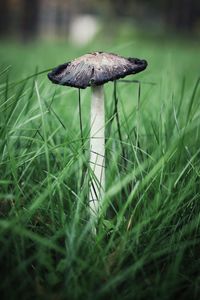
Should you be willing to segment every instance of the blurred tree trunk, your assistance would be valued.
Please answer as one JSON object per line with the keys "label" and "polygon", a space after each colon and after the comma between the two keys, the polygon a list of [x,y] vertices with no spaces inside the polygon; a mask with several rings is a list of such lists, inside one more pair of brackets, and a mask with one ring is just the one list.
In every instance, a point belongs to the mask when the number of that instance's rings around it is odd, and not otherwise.
{"label": "blurred tree trunk", "polygon": [[40,9],[39,18],[39,22],[38,27],[39,33],[42,38],[48,38],[56,35],[56,18],[57,12],[56,14],[57,6],[57,2],[53,0],[40,0],[40,5],[41,5]]}
{"label": "blurred tree trunk", "polygon": [[74,4],[75,2],[71,0],[61,0],[60,3],[61,4],[57,6],[56,17],[56,24],[57,34],[67,37],[69,30],[70,23],[74,16]]}
{"label": "blurred tree trunk", "polygon": [[125,4],[123,0],[115,0],[114,3],[114,5],[112,5],[112,8],[114,15],[119,17],[120,16],[125,14],[123,13],[127,13],[127,8],[126,10],[127,4],[124,8],[124,4]]}
{"label": "blurred tree trunk", "polygon": [[35,38],[38,32],[38,27],[40,0],[22,0],[21,22],[21,28],[22,38],[24,41],[28,41],[32,39],[33,38]]}
{"label": "blurred tree trunk", "polygon": [[8,34],[9,30],[9,16],[10,18],[9,9],[9,4],[7,0],[0,0],[0,36],[6,36]]}
{"label": "blurred tree trunk", "polygon": [[177,1],[172,0],[168,0],[167,2],[166,0],[166,21],[169,26],[174,28],[178,30],[179,31],[186,31],[191,32],[193,29],[198,19],[199,15],[199,0],[175,0]]}

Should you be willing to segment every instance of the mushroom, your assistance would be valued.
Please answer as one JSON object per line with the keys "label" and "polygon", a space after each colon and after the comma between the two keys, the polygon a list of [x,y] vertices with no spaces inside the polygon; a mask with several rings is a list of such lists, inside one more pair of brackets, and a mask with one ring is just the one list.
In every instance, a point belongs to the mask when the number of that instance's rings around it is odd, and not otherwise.
{"label": "mushroom", "polygon": [[91,102],[91,115],[90,120],[91,124],[90,135],[90,168],[92,172],[92,179],[90,180],[89,201],[91,216],[96,217],[98,214],[105,187],[105,126],[104,103],[104,94],[103,87],[104,83],[125,77],[127,75],[134,74],[144,70],[147,66],[147,61],[134,58],[126,58],[115,54],[102,52],[96,52],[84,55],[70,62],[60,65],[51,71],[48,75],[48,77],[53,83],[68,86],[84,89],[91,86],[92,97]]}

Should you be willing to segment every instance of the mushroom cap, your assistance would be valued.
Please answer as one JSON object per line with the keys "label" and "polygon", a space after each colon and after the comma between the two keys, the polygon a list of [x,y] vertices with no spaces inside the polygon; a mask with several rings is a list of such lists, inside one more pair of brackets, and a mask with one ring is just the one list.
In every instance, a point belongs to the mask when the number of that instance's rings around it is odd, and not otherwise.
{"label": "mushroom cap", "polygon": [[52,70],[48,75],[48,77],[53,83],[61,85],[70,86],[78,88],[85,88],[89,86],[101,85],[109,81],[112,81],[126,76],[131,74],[135,74],[144,70],[147,66],[146,60],[142,60],[135,58],[126,58],[112,53],[100,52],[94,52],[82,56],[78,58],[64,64],[60,65]]}

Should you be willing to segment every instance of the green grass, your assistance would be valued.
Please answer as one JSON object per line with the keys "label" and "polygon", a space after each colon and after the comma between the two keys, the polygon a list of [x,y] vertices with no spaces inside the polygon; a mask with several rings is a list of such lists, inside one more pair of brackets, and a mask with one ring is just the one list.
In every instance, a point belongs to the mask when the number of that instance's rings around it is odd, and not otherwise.
{"label": "green grass", "polygon": [[[200,132],[200,81],[200,48],[195,42],[162,40],[137,36],[130,36],[128,42],[126,34],[122,34],[119,42],[115,36],[110,40],[102,37],[86,48],[78,49],[62,42],[52,43],[36,43],[25,46],[11,42],[1,43],[0,84],[0,230],[1,294],[6,299],[162,299],[200,299],[199,255],[200,239],[199,231],[200,214],[200,152],[199,148]],[[106,105],[106,179],[105,210],[106,218],[99,221],[95,238],[91,233],[88,211],[88,170],[90,89],[81,91],[81,101],[84,144],[82,147],[79,123],[78,94],[77,89],[54,86],[47,80],[46,73],[37,76],[36,73],[49,68],[81,54],[96,49],[111,51],[124,55],[147,59],[149,66],[145,72],[128,78],[140,80],[140,86],[136,83],[117,83],[118,106],[120,125],[123,142],[119,141],[116,118],[112,119],[114,110],[113,83],[105,85]],[[27,77],[32,77],[17,84],[13,84]],[[155,85],[147,84],[154,81]]]}

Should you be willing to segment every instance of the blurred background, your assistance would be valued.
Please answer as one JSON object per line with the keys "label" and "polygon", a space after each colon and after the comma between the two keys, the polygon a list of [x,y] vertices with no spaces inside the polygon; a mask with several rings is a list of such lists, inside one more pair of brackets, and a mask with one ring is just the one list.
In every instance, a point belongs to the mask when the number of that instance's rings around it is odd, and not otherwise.
{"label": "blurred background", "polygon": [[198,0],[114,0],[54,0],[0,0],[0,7],[1,14],[0,23],[0,36],[6,38],[14,37],[26,42],[38,38],[53,38],[57,37],[72,38],[75,42],[82,43],[87,42],[104,25],[111,27],[113,23],[119,23],[125,21],[129,21],[135,26],[158,33],[159,32],[173,31],[190,35],[200,34],[200,5]]}
{"label": "blurred background", "polygon": [[[186,86],[191,89],[199,75],[200,65],[200,0],[194,0],[90,0],[0,0],[0,61],[1,83],[16,81],[49,69],[89,52],[98,51],[113,52],[123,56],[140,58],[148,60],[148,69],[133,78],[140,80],[148,81],[164,85],[163,92],[168,97],[172,93],[181,88],[182,82],[186,80]],[[51,89],[55,88],[50,84],[45,73],[38,77],[42,86]],[[62,105],[61,100],[55,109],[62,111]],[[65,93],[62,87],[55,86],[58,92]],[[169,90],[169,95],[165,90],[165,84]],[[148,92],[148,88],[144,85],[144,91]],[[112,83],[109,83],[106,88],[112,87]],[[70,112],[73,104],[69,102]],[[159,87],[155,90],[159,94]],[[65,104],[65,96],[63,100]]]}
{"label": "blurred background", "polygon": [[187,61],[188,54],[194,56],[194,52],[189,53],[192,48],[197,54],[200,36],[200,5],[198,0],[103,0],[31,0],[0,0],[0,65],[13,67],[14,71],[10,72],[10,76],[23,76],[39,67],[40,70],[54,66],[84,53],[98,50],[118,53],[122,55],[143,57],[150,61],[150,65],[159,67],[176,50],[179,60],[182,52]]}

